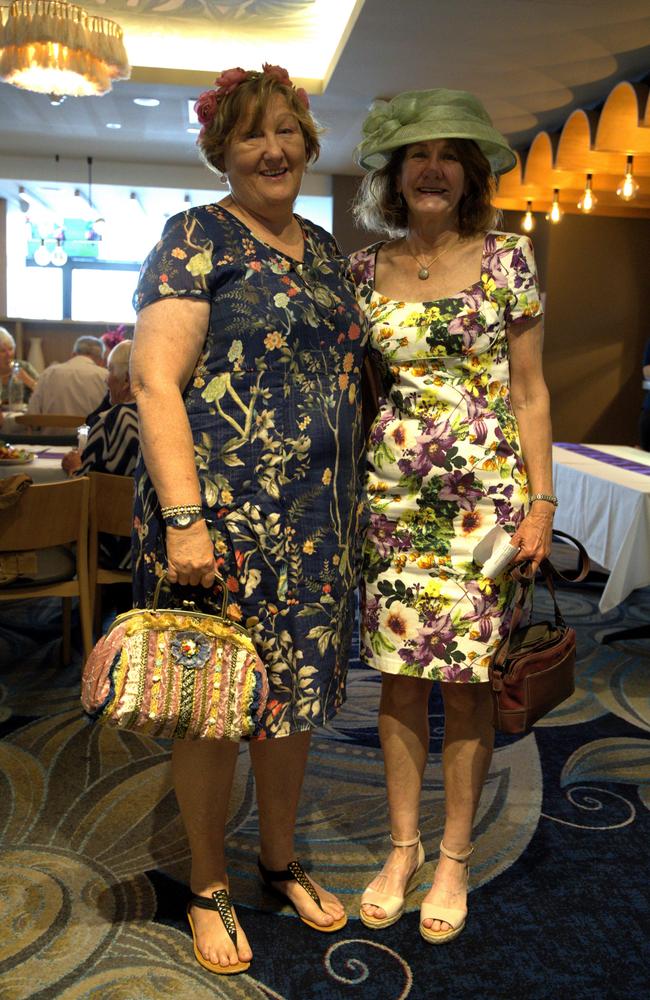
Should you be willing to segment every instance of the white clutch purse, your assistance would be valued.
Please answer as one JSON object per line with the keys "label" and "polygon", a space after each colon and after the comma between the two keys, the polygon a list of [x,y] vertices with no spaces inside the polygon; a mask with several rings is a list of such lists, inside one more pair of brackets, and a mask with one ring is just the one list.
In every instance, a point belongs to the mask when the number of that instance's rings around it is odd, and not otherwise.
{"label": "white clutch purse", "polygon": [[511,537],[500,525],[496,525],[487,533],[475,547],[473,551],[473,559],[482,569],[484,576],[490,579],[496,579],[511,565],[519,551],[519,547],[511,545]]}

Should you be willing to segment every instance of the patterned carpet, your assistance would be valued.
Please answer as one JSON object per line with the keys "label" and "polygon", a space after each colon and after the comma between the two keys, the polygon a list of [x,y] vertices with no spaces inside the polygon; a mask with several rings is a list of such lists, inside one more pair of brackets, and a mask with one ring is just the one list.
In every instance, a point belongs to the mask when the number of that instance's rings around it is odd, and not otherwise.
{"label": "patterned carpet", "polygon": [[[373,934],[356,919],[360,890],[383,861],[387,845],[382,765],[376,732],[378,678],[357,664],[351,669],[348,701],[332,729],[315,736],[298,830],[301,859],[345,900],[352,920],[336,935],[318,935],[262,892],[255,871],[257,817],[248,754],[241,752],[229,823],[232,892],[255,954],[249,975],[221,979],[201,970],[194,960],[184,914],[189,856],[170,785],[168,746],[88,726],[78,708],[78,666],[59,668],[54,603],[2,606],[0,613],[0,994],[3,1000],[82,1000],[209,1000],[425,1000],[545,1000],[570,993],[572,1000],[646,997],[650,995],[647,852],[650,839],[649,640],[600,646],[599,636],[613,627],[643,623],[650,617],[650,590],[636,593],[627,604],[602,618],[597,614],[598,589],[583,587],[561,592],[563,611],[579,630],[578,688],[574,697],[523,739],[500,738],[479,811],[467,929],[446,947],[428,947],[417,934],[417,905],[432,876],[432,860],[423,868],[420,889],[409,898],[407,915],[395,926]],[[442,719],[438,701],[432,703],[432,754],[426,777],[422,829],[429,857],[440,836],[442,805],[439,759]]]}

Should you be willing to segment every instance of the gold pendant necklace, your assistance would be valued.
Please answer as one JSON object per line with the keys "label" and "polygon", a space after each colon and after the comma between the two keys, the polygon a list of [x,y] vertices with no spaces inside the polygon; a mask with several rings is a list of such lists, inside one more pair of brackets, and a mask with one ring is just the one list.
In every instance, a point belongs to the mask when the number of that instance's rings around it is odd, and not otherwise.
{"label": "gold pendant necklace", "polygon": [[428,279],[430,275],[430,268],[440,257],[458,243],[458,239],[453,243],[447,246],[430,261],[424,265],[410,248],[406,238],[404,238],[404,242],[408,253],[409,253],[419,266],[418,277],[420,280],[424,281]]}

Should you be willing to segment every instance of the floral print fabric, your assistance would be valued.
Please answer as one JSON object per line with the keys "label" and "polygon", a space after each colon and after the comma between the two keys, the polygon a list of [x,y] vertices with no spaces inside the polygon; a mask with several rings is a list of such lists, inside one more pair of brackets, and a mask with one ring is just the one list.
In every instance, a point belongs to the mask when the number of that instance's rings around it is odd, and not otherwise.
{"label": "floral print fabric", "polygon": [[362,655],[368,664],[386,672],[446,681],[485,682],[489,660],[508,624],[512,585],[508,574],[490,582],[471,558],[476,543],[497,523],[512,533],[523,517],[528,488],[515,417],[510,405],[507,324],[538,316],[541,311],[532,247],[528,238],[490,231],[484,241],[480,280],[451,298],[421,303],[397,302],[374,291],[374,267],[379,244],[351,255],[359,299],[369,321],[372,354],[381,374],[385,394],[370,432],[368,448],[368,488],[371,516],[364,556]]}
{"label": "floral print fabric", "polygon": [[[195,298],[210,302],[209,324],[203,349],[183,396],[192,432],[204,514],[215,545],[220,572],[229,589],[229,616],[247,625],[269,673],[270,692],[261,737],[282,736],[323,723],[335,714],[344,698],[364,514],[362,497],[364,445],[359,388],[365,345],[364,326],[348,264],[327,232],[301,219],[305,240],[304,262],[298,263],[258,240],[235,216],[213,204],[170,218],[161,239],[144,263],[134,303],[138,309],[167,296]],[[143,464],[137,470],[134,566],[136,605],[150,604],[155,583],[164,568],[164,540],[158,501]]]}

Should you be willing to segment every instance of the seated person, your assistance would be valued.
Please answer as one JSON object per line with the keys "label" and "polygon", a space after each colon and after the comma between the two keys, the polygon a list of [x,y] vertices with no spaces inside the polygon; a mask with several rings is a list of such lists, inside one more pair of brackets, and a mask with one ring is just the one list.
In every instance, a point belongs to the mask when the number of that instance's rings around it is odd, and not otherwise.
{"label": "seated person", "polygon": [[42,373],[29,401],[28,412],[47,414],[66,414],[84,416],[94,410],[104,397],[107,385],[107,375],[103,363],[103,345],[101,339],[91,336],[81,336],[75,341],[71,358],[63,363],[51,365]]}
{"label": "seated person", "polygon": [[[0,326],[0,401],[3,406],[8,404],[8,390],[9,382],[12,372],[12,366],[15,360],[15,340],[6,328]],[[39,375],[35,368],[27,361],[19,360],[20,370],[20,377],[25,387],[25,400],[29,399],[37,383]]]}
{"label": "seated person", "polygon": [[[132,476],[136,465],[139,447],[137,412],[129,377],[129,363],[132,341],[121,341],[110,353],[108,359],[108,387],[111,407],[101,412],[90,430],[85,448],[81,454],[78,450],[71,450],[62,460],[62,467],[70,476],[81,476],[93,471]],[[106,537],[100,544],[100,565],[116,569],[130,569],[130,539]]]}
{"label": "seated person", "polygon": [[[101,336],[101,340],[103,344],[103,351],[104,363],[107,364],[109,355],[115,346],[126,339],[124,332],[126,329],[125,325],[121,324],[113,330],[108,331]],[[93,411],[86,415],[86,423],[89,427],[93,426],[101,412],[109,408],[110,404],[109,393],[107,389],[105,396]]]}

